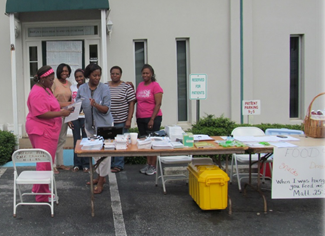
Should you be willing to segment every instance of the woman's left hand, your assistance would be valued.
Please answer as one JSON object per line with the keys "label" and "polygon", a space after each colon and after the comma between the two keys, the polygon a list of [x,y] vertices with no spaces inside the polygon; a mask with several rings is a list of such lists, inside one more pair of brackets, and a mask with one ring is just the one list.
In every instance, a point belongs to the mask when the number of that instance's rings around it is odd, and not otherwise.
{"label": "woman's left hand", "polygon": [[94,99],[90,98],[89,101],[90,99],[90,104],[91,106],[95,106],[96,105],[96,101]]}
{"label": "woman's left hand", "polygon": [[125,129],[129,129],[131,126],[131,121],[127,120],[125,123]]}
{"label": "woman's left hand", "polygon": [[152,130],[151,129],[153,128],[154,120],[150,120],[148,123],[148,129]]}

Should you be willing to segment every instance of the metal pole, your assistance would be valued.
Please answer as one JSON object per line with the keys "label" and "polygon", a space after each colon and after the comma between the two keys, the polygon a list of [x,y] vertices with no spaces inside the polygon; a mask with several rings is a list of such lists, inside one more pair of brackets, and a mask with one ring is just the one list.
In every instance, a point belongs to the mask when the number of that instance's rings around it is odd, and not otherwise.
{"label": "metal pole", "polygon": [[200,100],[196,100],[196,104],[197,112],[196,122],[199,122],[200,116]]}
{"label": "metal pole", "polygon": [[242,105],[244,89],[243,88],[244,84],[243,79],[244,79],[243,70],[244,72],[243,63],[243,0],[240,0],[240,84],[241,92],[240,90],[241,97],[240,95],[241,102],[240,100],[241,116],[241,124],[243,124],[243,115],[242,111],[243,109],[243,105]]}

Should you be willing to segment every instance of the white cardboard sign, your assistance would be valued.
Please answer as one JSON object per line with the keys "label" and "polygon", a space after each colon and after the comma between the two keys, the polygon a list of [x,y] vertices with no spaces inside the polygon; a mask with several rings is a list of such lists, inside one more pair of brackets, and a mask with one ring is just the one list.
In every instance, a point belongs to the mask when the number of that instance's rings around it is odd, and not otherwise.
{"label": "white cardboard sign", "polygon": [[260,100],[243,100],[242,103],[242,111],[243,115],[260,115],[261,111],[261,104]]}
{"label": "white cardboard sign", "polygon": [[207,75],[205,74],[190,74],[189,79],[190,83],[189,90],[189,98],[192,100],[202,100],[207,98]]}
{"label": "white cardboard sign", "polygon": [[274,148],[273,168],[272,179],[272,199],[288,199],[311,198],[325,198],[325,146],[319,146],[317,147],[302,147],[280,148]]}

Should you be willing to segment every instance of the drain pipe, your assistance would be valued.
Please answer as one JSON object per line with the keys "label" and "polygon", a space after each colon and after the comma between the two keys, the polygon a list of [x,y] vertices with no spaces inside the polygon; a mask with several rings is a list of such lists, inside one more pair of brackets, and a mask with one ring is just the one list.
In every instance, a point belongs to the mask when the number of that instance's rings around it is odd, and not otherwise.
{"label": "drain pipe", "polygon": [[244,90],[243,88],[244,84],[243,77],[244,77],[243,73],[244,69],[243,64],[243,0],[240,0],[240,91],[240,106],[241,112],[240,110],[241,118],[241,124],[243,124],[243,96]]}

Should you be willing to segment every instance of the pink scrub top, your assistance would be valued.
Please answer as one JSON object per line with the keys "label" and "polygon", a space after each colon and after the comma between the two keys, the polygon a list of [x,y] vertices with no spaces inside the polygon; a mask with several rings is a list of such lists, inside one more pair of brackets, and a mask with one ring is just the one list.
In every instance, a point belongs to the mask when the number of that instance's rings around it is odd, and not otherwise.
{"label": "pink scrub top", "polygon": [[[154,95],[158,93],[163,93],[163,90],[157,82],[152,82],[148,85],[144,85],[144,82],[140,82],[138,86],[136,92],[137,105],[136,116],[138,118],[149,118],[152,116],[156,103],[155,105],[155,100]],[[162,116],[162,113],[161,108],[157,114],[157,116]]]}
{"label": "pink scrub top", "polygon": [[46,88],[47,92],[41,86],[34,85],[31,90],[28,99],[27,104],[29,112],[26,119],[26,131],[28,134],[32,134],[48,136],[48,135],[55,140],[58,139],[62,124],[62,117],[57,117],[49,119],[44,119],[36,117],[50,111],[60,111],[60,105],[59,103],[52,93],[50,89]]}

